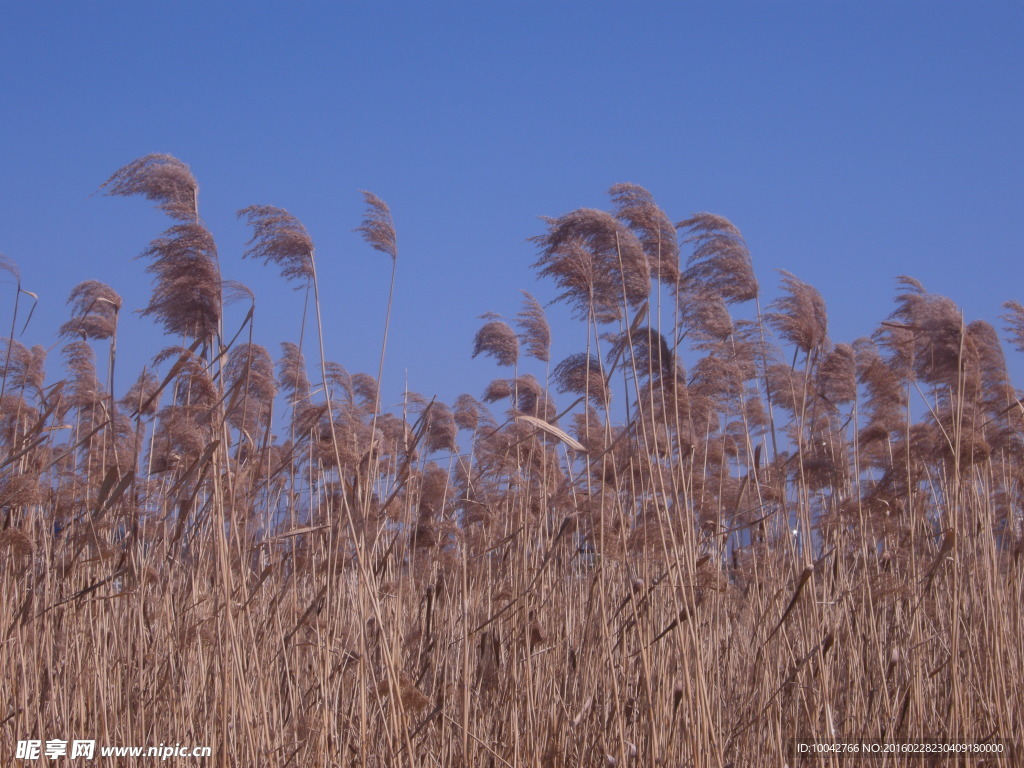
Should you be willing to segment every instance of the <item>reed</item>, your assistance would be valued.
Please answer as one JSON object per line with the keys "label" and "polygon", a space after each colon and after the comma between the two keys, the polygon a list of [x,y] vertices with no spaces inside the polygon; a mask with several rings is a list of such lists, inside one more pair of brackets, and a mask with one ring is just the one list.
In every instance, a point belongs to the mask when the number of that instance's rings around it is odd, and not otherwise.
{"label": "reed", "polygon": [[[398,259],[391,209],[369,192],[360,233],[392,266],[378,374],[352,373],[328,358],[312,236],[294,215],[278,207],[250,206],[239,213],[254,230],[244,256],[264,261],[313,299],[320,365],[311,382],[302,343],[285,342],[276,362],[251,330],[257,303],[245,287],[223,281],[216,243],[198,215],[198,185],[184,162],[154,154],[124,166],[103,187],[112,195],[144,195],[176,222],[145,250],[154,295],[144,311],[171,340],[154,340],[154,359],[119,399],[112,385],[121,300],[108,285],[91,280],[73,289],[70,318],[61,328],[63,374],[45,376],[46,351],[19,342],[26,291],[16,279],[0,389],[0,630],[0,753],[13,756],[17,739],[94,738],[104,745],[212,745],[210,764],[229,766],[701,766],[805,764],[791,753],[794,740],[923,739],[1024,744],[1020,672],[1023,668],[1024,406],[1010,380],[998,332],[910,278],[900,278],[893,312],[870,338],[833,342],[824,299],[815,288],[784,271],[779,296],[762,310],[751,255],[738,227],[721,217],[701,212],[674,225],[644,188],[612,186],[609,211],[582,209],[551,218],[535,239],[538,294],[568,305],[578,326],[557,328],[580,350],[551,365],[552,332],[542,302],[528,293],[511,324],[489,313],[466,350],[505,369],[482,393],[461,395],[452,405],[407,390],[400,408],[382,408],[383,369]],[[1009,340],[1024,352],[1024,309],[1007,302]],[[225,328],[222,306],[238,297],[251,303],[241,327]],[[928,758],[898,757],[887,765],[932,765]],[[842,765],[832,754],[812,764]]]}

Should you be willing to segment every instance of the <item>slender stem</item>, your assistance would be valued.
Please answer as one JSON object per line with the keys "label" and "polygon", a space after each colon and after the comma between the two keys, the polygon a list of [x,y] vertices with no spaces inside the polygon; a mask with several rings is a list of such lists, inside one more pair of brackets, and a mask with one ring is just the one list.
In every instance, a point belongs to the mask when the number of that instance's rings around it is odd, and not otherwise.
{"label": "slender stem", "polygon": [[393,258],[391,275],[387,305],[384,332],[378,370],[377,383],[374,407],[374,430],[376,423],[377,415],[380,409],[380,404],[381,381],[383,374],[383,370],[390,323],[397,269],[397,258]]}
{"label": "slender stem", "polygon": [[4,396],[6,389],[7,376],[9,371],[10,361],[13,347],[20,297],[22,291],[20,281],[18,279],[16,290],[16,295],[13,314],[12,313],[11,331],[8,339],[3,375],[0,379],[0,400]]}

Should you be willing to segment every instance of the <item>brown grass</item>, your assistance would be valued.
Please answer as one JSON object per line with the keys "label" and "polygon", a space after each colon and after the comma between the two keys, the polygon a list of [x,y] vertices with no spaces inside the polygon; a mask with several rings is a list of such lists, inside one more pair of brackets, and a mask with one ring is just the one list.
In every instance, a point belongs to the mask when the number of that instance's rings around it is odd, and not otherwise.
{"label": "brown grass", "polygon": [[[101,282],[76,287],[65,335],[66,379],[44,383],[44,353],[5,339],[0,419],[0,754],[10,763],[17,739],[92,738],[109,745],[212,745],[210,764],[229,766],[640,766],[841,765],[836,756],[801,762],[789,755],[794,739],[1022,741],[1024,412],[991,326],[965,323],[954,304],[909,280],[875,338],[835,345],[828,339],[824,301],[814,288],[785,273],[783,297],[751,317],[730,315],[760,292],[740,230],[721,217],[701,213],[681,223],[679,239],[647,191],[630,184],[613,187],[613,214],[583,209],[549,221],[536,265],[581,320],[580,350],[549,371],[526,372],[519,350],[546,364],[551,334],[541,305],[528,294],[516,331],[493,320],[476,336],[475,349],[517,369],[489,386],[483,401],[508,407],[498,415],[467,394],[453,406],[411,392],[398,412],[380,411],[380,375],[352,374],[321,356],[319,381],[310,382],[301,345],[286,343],[278,368],[251,336],[251,311],[242,328],[223,332],[213,238],[199,223],[195,180],[174,158],[150,156],[125,167],[107,183],[112,194],[144,194],[180,222],[147,250],[157,281],[149,312],[176,338],[118,402],[110,391],[120,300]],[[284,277],[317,287],[312,238],[286,210],[254,205],[241,212],[256,229],[248,254],[281,267]],[[375,250],[399,261],[390,210],[369,192],[361,233]],[[1010,331],[1020,344],[1020,307],[1010,302]],[[111,360],[105,385],[96,370],[97,351]],[[884,765],[956,764],[899,757]],[[557,405],[551,386],[571,399]]]}

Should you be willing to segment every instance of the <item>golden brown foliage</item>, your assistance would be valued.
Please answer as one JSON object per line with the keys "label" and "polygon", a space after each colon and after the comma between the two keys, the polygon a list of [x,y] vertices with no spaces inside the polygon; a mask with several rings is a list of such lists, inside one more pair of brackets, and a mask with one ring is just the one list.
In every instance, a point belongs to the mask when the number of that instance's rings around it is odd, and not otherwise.
{"label": "golden brown foliage", "polygon": [[[832,345],[819,292],[787,274],[782,298],[751,319],[729,313],[758,292],[746,245],[728,220],[702,213],[681,225],[693,254],[681,279],[665,216],[640,186],[613,186],[613,214],[582,210],[548,222],[537,267],[582,321],[576,353],[545,372],[550,337],[540,303],[528,295],[516,332],[490,316],[475,350],[521,369],[488,385],[482,399],[507,410],[500,423],[470,394],[447,404],[407,390],[398,405],[382,407],[378,379],[320,359],[324,387],[311,385],[300,345],[285,341],[278,371],[252,330],[255,302],[235,335],[213,334],[212,273],[183,266],[213,253],[195,214],[195,184],[183,163],[152,155],[115,174],[108,187],[114,194],[145,194],[193,229],[154,249],[158,278],[151,314],[194,341],[165,348],[118,402],[97,374],[96,351],[116,348],[116,295],[93,281],[75,288],[63,352],[66,380],[46,384],[44,349],[5,339],[0,399],[0,680],[1,749],[13,753],[15,734],[96,733],[112,744],[210,744],[220,765],[467,766],[794,765],[794,739],[1022,742],[1021,695],[1012,671],[1022,667],[1024,423],[996,330],[906,277],[894,312],[871,338]],[[312,278],[312,244],[300,224],[278,208],[245,208],[256,230],[249,254],[278,264],[287,278]],[[396,262],[394,231],[385,205],[371,195],[363,235]],[[649,298],[651,277],[672,285],[673,308]],[[574,398],[560,414],[551,397],[552,386]],[[1020,305],[1010,305],[1011,335],[1020,342]],[[777,348],[766,324],[796,350]],[[197,305],[171,307],[187,293]]]}

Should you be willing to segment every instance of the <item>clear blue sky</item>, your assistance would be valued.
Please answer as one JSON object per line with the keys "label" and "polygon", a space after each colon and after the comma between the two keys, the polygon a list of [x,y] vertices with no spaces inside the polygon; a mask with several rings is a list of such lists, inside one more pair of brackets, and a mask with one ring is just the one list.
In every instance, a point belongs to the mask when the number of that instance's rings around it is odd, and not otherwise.
{"label": "clear blue sky", "polygon": [[[354,231],[364,209],[357,189],[371,189],[391,204],[399,234],[398,286],[385,392],[394,400],[404,386],[450,400],[465,390],[477,395],[499,371],[490,360],[469,359],[478,316],[487,310],[514,316],[524,287],[546,302],[556,294],[528,269],[537,255],[526,238],[543,230],[538,215],[556,216],[578,207],[607,207],[606,188],[622,180],[646,186],[674,221],[705,210],[729,217],[746,235],[762,285],[770,299],[782,268],[819,288],[829,305],[831,338],[844,342],[869,333],[892,309],[893,277],[906,273],[962,304],[968,318],[998,322],[1002,301],[1024,297],[1024,5],[922,2],[510,3],[88,3],[4,3],[0,15],[0,250],[20,265],[25,287],[41,297],[23,342],[53,344],[71,287],[90,277],[112,284],[132,310],[145,305],[150,281],[136,255],[170,223],[143,200],[89,196],[114,170],[144,153],[168,152],[190,164],[201,185],[200,212],[217,238],[225,277],[245,282],[258,294],[256,337],[277,356],[279,341],[297,339],[302,300],[269,269],[238,259],[249,234],[233,213],[248,204],[278,204],[300,217],[315,238],[325,292],[329,355],[350,369],[375,372],[389,275],[388,259],[365,246]],[[171,343],[150,320],[124,314],[119,365],[126,381],[162,346]],[[556,355],[578,351],[586,337],[554,312]],[[62,376],[54,349],[49,379]],[[11,286],[0,286],[6,317]]]}

